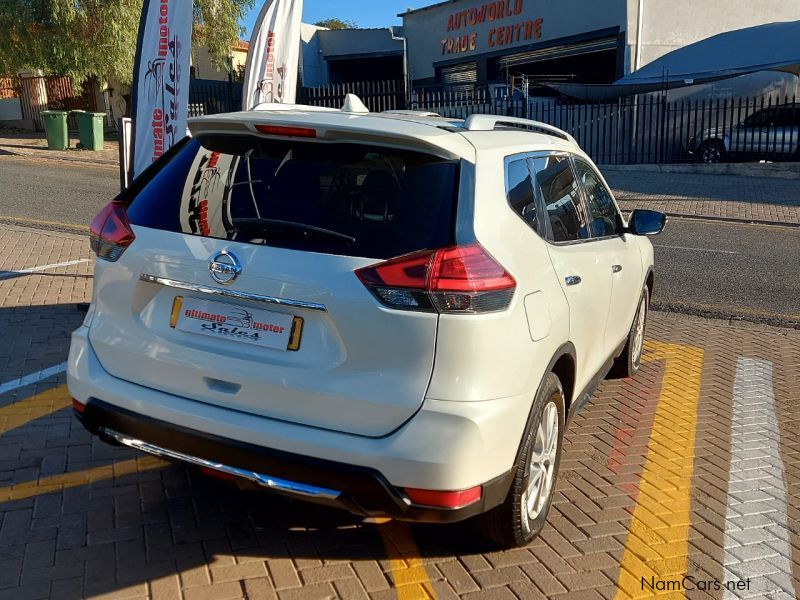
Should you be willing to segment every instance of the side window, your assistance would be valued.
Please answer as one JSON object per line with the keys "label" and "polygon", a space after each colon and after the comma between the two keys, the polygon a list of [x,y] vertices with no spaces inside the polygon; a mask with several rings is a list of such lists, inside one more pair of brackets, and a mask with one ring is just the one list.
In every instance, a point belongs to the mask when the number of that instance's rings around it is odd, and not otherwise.
{"label": "side window", "polygon": [[506,169],[506,193],[509,204],[516,213],[520,215],[523,219],[534,231],[538,231],[538,226],[536,201],[534,193],[533,183],[528,165],[527,159],[522,158],[508,163]]}
{"label": "side window", "polygon": [[766,125],[767,115],[767,110],[762,110],[754,113],[749,116],[745,120],[743,124],[746,127],[760,127]]}
{"label": "side window", "polygon": [[533,159],[536,175],[536,183],[546,208],[551,232],[552,242],[564,242],[589,238],[588,224],[580,198],[578,186],[568,157],[556,155]]}
{"label": "side window", "polygon": [[611,193],[593,168],[583,160],[577,159],[575,161],[578,178],[585,192],[589,224],[593,237],[604,237],[617,235],[621,234],[621,221]]}

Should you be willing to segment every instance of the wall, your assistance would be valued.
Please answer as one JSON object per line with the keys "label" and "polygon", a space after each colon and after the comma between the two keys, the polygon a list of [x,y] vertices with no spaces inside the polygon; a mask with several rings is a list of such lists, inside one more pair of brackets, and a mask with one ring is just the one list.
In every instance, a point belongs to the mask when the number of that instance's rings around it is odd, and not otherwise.
{"label": "wall", "polygon": [[[408,43],[410,77],[414,80],[432,78],[435,74],[434,63],[442,61],[465,62],[472,56],[553,41],[562,38],[613,27],[626,28],[626,0],[561,0],[557,2],[550,0],[462,0],[457,2],[448,2],[403,15],[404,30]],[[468,13],[466,28],[462,17],[459,28],[459,14],[468,9],[485,10],[485,21],[472,26]],[[514,25],[514,39],[508,44],[498,29]],[[502,17],[488,18],[503,7]]]}
{"label": "wall", "polygon": [[[215,66],[211,59],[209,51],[204,47],[193,48],[191,64],[195,69],[195,75],[197,78],[224,81],[228,81],[228,71],[224,68],[221,69]],[[245,65],[247,56],[247,51],[239,48],[232,48],[231,53],[233,57],[233,67],[234,71]]]}
{"label": "wall", "polygon": [[320,44],[320,39],[317,33],[324,29],[314,25],[303,23],[301,25],[301,38],[302,48],[301,61],[302,85],[308,87],[317,87],[329,84],[327,69],[321,53]]}
{"label": "wall", "polygon": [[[641,66],[653,61],[673,50],[723,32],[779,21],[800,20],[800,0],[708,0],[701,2],[694,0],[643,0],[644,10],[644,23],[642,35]],[[628,29],[631,33],[629,37],[631,65],[635,51],[635,47],[639,0],[628,0],[629,8]]]}

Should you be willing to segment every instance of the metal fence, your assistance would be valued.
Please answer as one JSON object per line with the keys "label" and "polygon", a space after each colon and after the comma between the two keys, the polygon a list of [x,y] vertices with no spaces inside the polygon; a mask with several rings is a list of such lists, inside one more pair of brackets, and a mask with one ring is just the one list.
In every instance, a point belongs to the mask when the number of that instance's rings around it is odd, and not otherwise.
{"label": "metal fence", "polygon": [[[402,81],[387,80],[349,83],[318,87],[298,87],[297,103],[332,108],[341,108],[347,93],[357,94],[372,112],[402,109],[407,105],[405,88]],[[189,115],[196,116],[241,110],[243,87],[241,82],[233,80],[224,81],[193,79],[190,81],[189,100]]]}
{"label": "metal fence", "polygon": [[[70,77],[59,75],[36,76],[32,75],[23,75],[16,77],[0,77],[0,98],[19,98],[23,120],[27,121],[36,131],[44,131],[42,112],[46,110],[62,110],[66,111],[79,110],[97,111],[101,108],[105,111],[105,107],[98,107],[96,100],[97,80],[88,80],[81,86],[74,86]],[[68,123],[71,128],[75,128],[74,117],[70,117]]]}
{"label": "metal fence", "polygon": [[449,118],[465,118],[471,114],[479,113],[523,117],[554,125],[568,132],[595,161],[601,164],[655,164],[707,159],[749,158],[773,160],[798,159],[798,137],[800,133],[800,113],[795,98],[749,98],[669,101],[661,95],[625,98],[612,102],[595,102],[573,103],[553,98],[532,99],[508,97],[493,97],[487,92],[470,92],[417,90],[412,98],[411,109],[434,112]]}
{"label": "metal fence", "polygon": [[319,87],[300,87],[297,103],[334,108],[341,108],[347,93],[356,94],[372,112],[406,109],[407,105],[405,86],[403,80],[387,80],[385,81],[376,81],[356,82]]}
{"label": "metal fence", "polygon": [[0,99],[9,99],[18,98],[20,94],[19,83],[17,78],[7,77],[0,77]]}
{"label": "metal fence", "polygon": [[235,81],[223,81],[199,79],[191,79],[189,87],[189,116],[197,116],[237,111],[241,110],[242,104],[243,83]]}
{"label": "metal fence", "polygon": [[[568,132],[595,161],[601,164],[653,164],[683,162],[703,159],[720,160],[744,158],[773,160],[800,159],[800,115],[796,98],[777,98],[771,97],[669,101],[664,94],[624,98],[608,102],[572,102],[554,98],[527,98],[520,96],[492,96],[488,90],[417,89],[407,101],[404,82],[391,80],[299,88],[297,103],[340,109],[347,93],[354,93],[374,112],[404,109],[428,111],[445,117],[462,119],[475,113],[524,117],[554,125]],[[241,110],[242,83],[234,81],[216,81],[193,79],[190,85],[190,112],[191,116]]]}

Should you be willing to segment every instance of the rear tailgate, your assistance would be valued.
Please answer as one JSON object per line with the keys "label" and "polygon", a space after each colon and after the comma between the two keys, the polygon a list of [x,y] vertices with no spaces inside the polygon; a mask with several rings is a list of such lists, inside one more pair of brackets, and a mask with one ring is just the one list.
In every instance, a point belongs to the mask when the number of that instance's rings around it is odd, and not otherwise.
{"label": "rear tailgate", "polygon": [[[433,364],[437,319],[435,314],[392,311],[381,308],[352,272],[356,268],[376,261],[233,243],[135,227],[137,240],[111,268],[100,264],[96,274],[96,311],[90,334],[91,343],[105,369],[119,378],[173,394],[268,417],[369,436],[383,435],[398,427],[419,408],[428,385]],[[207,336],[169,326],[175,297],[211,301],[232,310],[265,311],[304,319],[298,351],[263,347],[235,339]],[[236,254],[242,265],[242,275],[224,291],[264,295],[289,300],[300,300],[325,306],[325,312],[215,296],[142,281],[139,276],[147,274],[177,282],[195,282],[207,287],[220,287],[209,277],[208,258],[223,248]]]}

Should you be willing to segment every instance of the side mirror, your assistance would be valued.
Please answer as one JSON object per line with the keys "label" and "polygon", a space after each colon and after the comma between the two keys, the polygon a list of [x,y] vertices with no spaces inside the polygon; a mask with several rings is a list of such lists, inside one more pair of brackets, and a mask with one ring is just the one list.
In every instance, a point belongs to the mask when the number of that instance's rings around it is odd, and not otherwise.
{"label": "side mirror", "polygon": [[632,212],[629,218],[627,232],[636,235],[650,236],[660,234],[663,230],[667,222],[667,216],[663,213],[650,210],[637,209]]}

